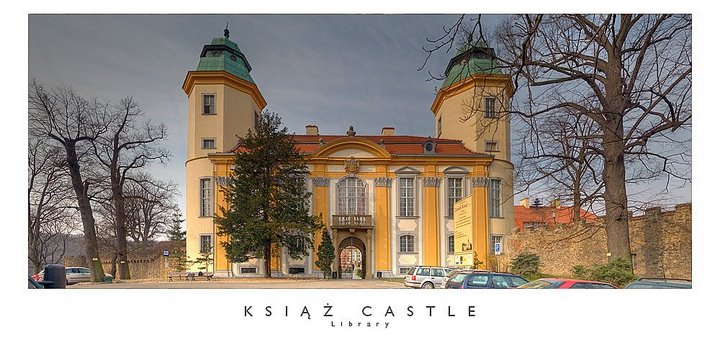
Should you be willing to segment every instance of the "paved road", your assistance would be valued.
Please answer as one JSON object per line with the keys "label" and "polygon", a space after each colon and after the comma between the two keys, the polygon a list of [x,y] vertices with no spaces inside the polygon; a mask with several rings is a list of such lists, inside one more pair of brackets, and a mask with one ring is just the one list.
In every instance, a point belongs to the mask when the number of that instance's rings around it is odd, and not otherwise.
{"label": "paved road", "polygon": [[217,278],[212,281],[201,280],[195,281],[175,281],[171,282],[158,280],[130,280],[122,282],[104,283],[80,283],[66,287],[69,289],[237,289],[258,289],[271,288],[280,289],[295,288],[306,289],[310,288],[315,289],[389,289],[406,288],[403,283],[375,279],[363,280],[331,280],[309,279],[288,279],[278,278],[274,279],[256,278],[247,279],[231,278]]}

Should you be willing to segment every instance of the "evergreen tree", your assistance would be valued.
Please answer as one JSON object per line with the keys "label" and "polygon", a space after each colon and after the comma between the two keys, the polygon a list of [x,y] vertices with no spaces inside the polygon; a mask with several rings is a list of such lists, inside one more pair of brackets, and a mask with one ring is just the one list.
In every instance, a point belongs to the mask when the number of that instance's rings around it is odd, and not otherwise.
{"label": "evergreen tree", "polygon": [[176,205],[172,217],[172,224],[167,232],[167,233],[172,245],[169,256],[170,260],[170,266],[173,271],[182,272],[187,269],[188,261],[186,250],[186,231],[182,231],[181,224],[184,220],[179,208]]}
{"label": "evergreen tree", "polygon": [[317,254],[317,259],[315,263],[323,272],[323,275],[326,279],[330,277],[332,269],[332,264],[335,257],[335,249],[333,244],[329,232],[323,229],[322,238]]}
{"label": "evergreen tree", "polygon": [[202,272],[210,272],[209,268],[210,268],[214,261],[213,257],[212,246],[209,247],[208,247],[207,251],[202,252],[201,250],[199,258],[198,256],[194,262],[196,264],[202,265],[197,268]]}
{"label": "evergreen tree", "polygon": [[218,235],[229,235],[228,241],[220,242],[226,251],[228,259],[234,262],[244,262],[251,258],[265,259],[265,277],[271,277],[270,259],[272,247],[285,247],[290,257],[295,259],[308,255],[308,250],[313,248],[313,235],[320,227],[319,218],[309,214],[307,202],[311,194],[306,190],[305,183],[307,168],[303,155],[298,152],[294,145],[286,127],[282,127],[279,115],[265,111],[259,117],[254,131],[249,131],[245,139],[240,139],[233,171],[227,188],[223,189],[229,208],[220,208],[221,214],[215,218],[218,226]]}

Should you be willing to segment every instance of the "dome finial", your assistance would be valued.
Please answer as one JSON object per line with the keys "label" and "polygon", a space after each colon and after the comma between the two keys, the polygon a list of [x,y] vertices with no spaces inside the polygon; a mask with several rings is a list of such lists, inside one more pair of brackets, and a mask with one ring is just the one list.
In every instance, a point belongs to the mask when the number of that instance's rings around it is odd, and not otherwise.
{"label": "dome finial", "polygon": [[226,22],[226,27],[224,31],[224,37],[227,39],[229,39],[229,29],[228,31],[229,22]]}

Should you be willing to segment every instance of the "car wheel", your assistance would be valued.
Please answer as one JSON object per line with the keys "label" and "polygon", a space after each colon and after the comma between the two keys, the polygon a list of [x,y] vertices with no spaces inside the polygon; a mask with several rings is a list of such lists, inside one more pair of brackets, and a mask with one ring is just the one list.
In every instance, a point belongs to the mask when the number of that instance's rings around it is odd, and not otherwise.
{"label": "car wheel", "polygon": [[422,284],[421,288],[424,289],[434,289],[434,286],[432,282],[426,282]]}

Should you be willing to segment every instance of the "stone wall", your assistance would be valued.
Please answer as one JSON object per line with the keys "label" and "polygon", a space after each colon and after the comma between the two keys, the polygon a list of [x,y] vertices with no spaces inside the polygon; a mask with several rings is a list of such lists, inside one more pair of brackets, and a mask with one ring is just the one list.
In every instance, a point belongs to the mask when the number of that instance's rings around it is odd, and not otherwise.
{"label": "stone wall", "polygon": [[[165,267],[165,258],[161,256],[150,259],[133,259],[129,260],[130,278],[135,279],[162,278],[167,276],[168,268]],[[64,260],[65,267],[76,266],[88,267],[84,256],[77,256],[73,257],[66,257]],[[102,260],[102,265],[105,272],[110,274],[111,268],[111,261],[107,260]]]}
{"label": "stone wall", "polygon": [[[660,208],[647,209],[643,215],[632,217],[629,224],[631,247],[635,274],[642,277],[655,277],[692,278],[692,248],[691,203],[677,205],[674,210],[662,212]],[[602,224],[591,225],[581,224],[558,226],[553,228],[545,227],[531,229],[510,235],[507,240],[507,258],[511,259],[524,251],[535,253],[540,257],[540,269],[542,273],[560,276],[570,276],[574,265],[591,266],[595,264],[604,264],[608,261],[606,244],[607,236]]]}

